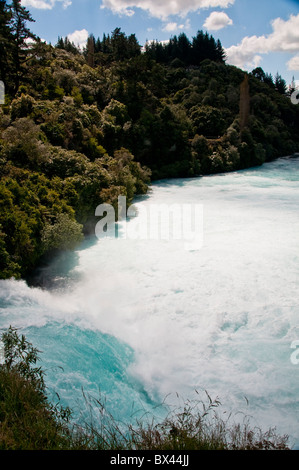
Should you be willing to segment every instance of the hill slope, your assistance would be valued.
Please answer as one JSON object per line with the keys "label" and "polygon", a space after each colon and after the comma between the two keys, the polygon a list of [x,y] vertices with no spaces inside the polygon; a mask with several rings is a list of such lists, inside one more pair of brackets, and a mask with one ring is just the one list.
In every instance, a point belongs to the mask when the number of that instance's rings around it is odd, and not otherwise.
{"label": "hill slope", "polygon": [[[7,13],[6,30],[0,23],[0,32],[6,39],[0,60],[1,76],[6,86],[6,103],[0,107],[0,274],[2,278],[26,276],[46,255],[51,255],[55,250],[73,248],[85,233],[94,231],[94,210],[102,201],[116,205],[118,195],[126,196],[129,204],[136,194],[145,193],[151,180],[164,178],[193,176],[237,170],[261,164],[277,157],[294,153],[299,150],[299,107],[292,104],[279,80],[274,83],[260,68],[250,74],[226,64],[220,42],[200,32],[191,42],[184,35],[172,39],[167,46],[150,44],[143,53],[134,36],[127,37],[118,28],[102,41],[90,37],[85,51],[80,51],[66,40],[60,38],[55,48],[36,39],[31,46],[25,48],[26,38],[31,37],[28,28],[21,37],[17,50],[13,25],[6,2],[2,0],[0,6]],[[16,1],[22,15],[26,10]]]}

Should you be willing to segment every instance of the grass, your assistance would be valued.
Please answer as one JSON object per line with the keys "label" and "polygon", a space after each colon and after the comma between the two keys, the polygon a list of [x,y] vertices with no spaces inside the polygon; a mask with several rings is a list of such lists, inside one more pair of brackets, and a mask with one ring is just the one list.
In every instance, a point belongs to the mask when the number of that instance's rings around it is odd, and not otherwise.
{"label": "grass", "polygon": [[176,406],[168,406],[169,412],[163,421],[156,421],[153,416],[144,416],[133,424],[124,424],[116,420],[107,410],[106,406],[99,399],[94,399],[97,409],[101,412],[98,421],[92,424],[85,423],[83,431],[89,435],[91,448],[99,450],[145,450],[163,451],[167,450],[180,451],[205,450],[289,450],[288,444],[288,436],[279,436],[273,427],[264,433],[260,428],[251,426],[249,417],[244,416],[242,423],[234,423],[230,414],[225,420],[219,412],[221,405],[218,399],[213,400],[207,392],[205,401],[198,397],[193,400],[187,400]]}
{"label": "grass", "polygon": [[[23,336],[19,337],[16,330],[10,327],[2,336],[4,348],[4,360],[0,367],[0,450],[153,450],[157,451],[170,450],[188,451],[195,450],[288,450],[288,436],[278,436],[273,428],[265,432],[250,425],[250,421],[246,416],[241,424],[232,422],[230,414],[225,420],[218,412],[221,405],[218,399],[213,400],[207,392],[205,401],[197,397],[193,400],[187,400],[177,407],[169,407],[169,412],[164,420],[156,422],[153,416],[145,416],[132,424],[125,424],[117,421],[108,411],[103,400],[94,398],[93,402],[98,412],[96,417],[91,414],[90,420],[79,426],[71,421],[71,410],[48,402],[42,368],[36,367],[38,352]],[[82,398],[87,401],[87,397],[83,394]]]}

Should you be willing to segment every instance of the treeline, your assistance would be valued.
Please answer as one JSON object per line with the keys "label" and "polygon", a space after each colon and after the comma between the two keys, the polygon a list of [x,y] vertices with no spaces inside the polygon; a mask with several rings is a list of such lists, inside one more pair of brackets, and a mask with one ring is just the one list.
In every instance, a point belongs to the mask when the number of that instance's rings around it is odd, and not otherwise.
{"label": "treeline", "polygon": [[277,71],[277,73],[273,79],[273,75],[266,72],[260,67],[257,67],[251,72],[253,76],[254,76],[258,79],[263,83],[267,84],[270,87],[278,91],[279,93],[284,94],[291,94],[294,89],[288,87],[286,82],[281,76]]}
{"label": "treeline", "polygon": [[[120,28],[116,28],[112,33],[107,35],[104,32],[102,40],[99,38],[95,39],[93,34],[89,35],[86,46],[83,51],[83,54],[87,61],[88,65],[93,67],[97,65],[107,64],[113,61],[117,61],[126,60],[137,56],[141,54],[141,48],[134,33],[127,37],[124,32],[122,32]],[[63,38],[59,37],[55,47],[66,50],[73,53],[80,53],[80,49],[72,42],[67,37]]]}
{"label": "treeline", "polygon": [[[26,276],[43,258],[58,249],[72,248],[84,233],[94,232],[94,209],[104,201],[116,205],[118,195],[125,195],[129,204],[137,193],[146,193],[150,181],[163,178],[195,176],[237,170],[260,164],[280,156],[294,153],[299,147],[299,107],[292,104],[287,95],[278,89],[279,80],[271,84],[262,70],[256,70],[249,74],[225,63],[219,42],[200,32],[190,43],[183,34],[160,47],[165,59],[156,57],[158,44],[148,45],[147,51],[142,51],[134,35],[126,36],[119,28],[99,41],[90,37],[86,48],[82,52],[67,39],[59,39],[55,46],[43,43],[30,32],[28,25],[32,19],[19,0],[14,0],[9,6],[5,0],[0,0],[0,79],[4,81],[6,91],[5,104],[0,107],[0,270],[2,278]],[[214,60],[210,54],[218,50],[218,55]],[[183,55],[184,43],[190,54]],[[195,55],[196,39],[200,47]],[[205,53],[200,53],[205,42]]]}
{"label": "treeline", "polygon": [[226,56],[223,48],[219,39],[216,41],[213,36],[210,35],[206,32],[198,31],[197,35],[190,41],[184,32],[178,36],[175,36],[165,43],[155,41],[145,44],[145,53],[149,55],[149,57],[160,63],[166,64],[170,64],[178,66],[183,65],[188,66],[199,66],[204,60],[208,59],[217,62],[224,63]]}
{"label": "treeline", "polygon": [[28,40],[38,41],[38,38],[32,33],[27,24],[29,22],[34,22],[28,10],[21,6],[21,0],[12,0],[9,6],[5,0],[0,0],[0,64],[1,78],[4,82],[9,93],[14,94],[17,92],[24,72],[24,66],[27,60],[29,47]]}
{"label": "treeline", "polygon": [[[98,36],[97,40],[93,34],[89,35],[86,46],[83,53],[86,58],[89,65],[94,66],[108,63],[112,61],[121,61],[135,57],[142,53],[149,58],[154,60],[159,63],[165,64],[197,66],[206,59],[218,62],[225,62],[225,53],[223,48],[219,39],[217,40],[206,32],[198,31],[197,35],[190,41],[184,32],[178,36],[174,36],[164,43],[157,41],[147,42],[142,50],[134,34],[128,36],[117,27],[110,35],[103,34],[102,41]],[[80,53],[79,48],[65,36],[65,38],[59,37],[55,47],[66,50],[73,53]]]}

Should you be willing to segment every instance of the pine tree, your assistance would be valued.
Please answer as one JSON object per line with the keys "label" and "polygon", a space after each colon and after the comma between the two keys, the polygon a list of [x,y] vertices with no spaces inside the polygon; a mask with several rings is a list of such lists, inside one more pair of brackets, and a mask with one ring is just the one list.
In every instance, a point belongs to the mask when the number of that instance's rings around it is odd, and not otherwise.
{"label": "pine tree", "polygon": [[285,80],[277,73],[275,77],[275,80],[274,85],[275,83],[275,88],[278,92],[282,94],[286,94],[287,89],[287,85]]}
{"label": "pine tree", "polygon": [[127,39],[127,43],[128,53],[130,58],[133,57],[137,56],[141,54],[141,48],[139,44],[135,35],[136,34],[131,34]]}
{"label": "pine tree", "polygon": [[270,73],[265,73],[264,82],[265,83],[269,86],[273,88],[275,87],[273,80],[272,74]]}
{"label": "pine tree", "polygon": [[58,36],[58,38],[57,42],[55,46],[55,48],[62,49],[64,49],[64,41],[63,37]]}
{"label": "pine tree", "polygon": [[27,26],[27,22],[33,22],[35,21],[31,16],[29,12],[26,8],[21,5],[21,0],[12,0],[12,4],[10,5],[11,11],[11,26],[13,38],[12,55],[14,63],[14,92],[16,93],[19,87],[21,77],[23,76],[24,70],[24,64],[27,58],[29,46],[27,40],[29,39],[36,40],[37,38],[30,30]]}
{"label": "pine tree", "polygon": [[128,58],[128,54],[126,37],[119,27],[112,32],[111,39],[111,43],[113,56],[114,60],[123,60],[127,58]]}
{"label": "pine tree", "polygon": [[178,52],[177,57],[182,61],[187,64],[188,63],[190,58],[191,44],[189,40],[185,34],[181,33],[178,38],[178,43],[177,48],[178,46]]}
{"label": "pine tree", "polygon": [[216,60],[224,63],[226,59],[226,54],[223,48],[220,40],[218,39],[216,43]]}
{"label": "pine tree", "polygon": [[194,65],[198,65],[206,58],[204,54],[204,36],[203,31],[198,31],[196,37],[193,37],[192,48],[192,64]]}
{"label": "pine tree", "polygon": [[0,78],[7,86],[7,80],[9,73],[9,69],[12,65],[11,50],[13,42],[12,30],[11,29],[11,12],[5,0],[0,0]]}
{"label": "pine tree", "polygon": [[93,35],[92,34],[88,37],[87,44],[87,62],[89,66],[93,68],[95,64],[95,39]]}
{"label": "pine tree", "polygon": [[95,53],[102,52],[102,44],[100,38],[97,38],[96,42],[95,40]]}

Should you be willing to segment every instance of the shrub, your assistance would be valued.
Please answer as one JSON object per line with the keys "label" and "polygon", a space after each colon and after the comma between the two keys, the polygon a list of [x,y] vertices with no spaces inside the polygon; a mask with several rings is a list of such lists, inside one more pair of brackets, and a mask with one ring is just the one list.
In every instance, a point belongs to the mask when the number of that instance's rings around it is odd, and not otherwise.
{"label": "shrub", "polygon": [[40,140],[41,134],[40,128],[28,117],[22,117],[13,122],[13,124],[6,129],[2,134],[5,143],[4,152],[11,161],[18,166],[28,167],[33,168],[39,165],[40,162],[44,159],[45,149],[45,144]]}
{"label": "shrub", "polygon": [[205,105],[203,106],[194,106],[190,111],[190,117],[194,126],[195,132],[200,135],[211,136],[217,136],[222,134],[225,126],[225,122],[223,118],[222,111],[214,107]]}
{"label": "shrub", "polygon": [[44,252],[49,252],[53,250],[65,250],[74,249],[79,242],[83,240],[82,228],[84,227],[74,220],[66,213],[60,213],[56,218],[54,224],[48,223],[47,222],[42,232],[42,246]]}
{"label": "shrub", "polygon": [[36,103],[34,99],[30,95],[22,94],[21,96],[13,100],[11,104],[11,118],[13,121],[19,118],[30,116]]}
{"label": "shrub", "polygon": [[71,412],[66,408],[52,405],[47,401],[43,370],[35,365],[39,358],[37,349],[32,346],[23,335],[19,336],[16,329],[10,327],[2,336],[2,340],[4,352],[4,360],[0,367],[0,450],[47,450],[66,448],[69,443],[69,432],[66,425]]}
{"label": "shrub", "polygon": [[1,230],[1,223],[0,226],[0,279],[5,279],[13,277],[19,278],[20,269],[20,265],[12,261],[10,256],[6,248],[5,240],[6,236]]}

